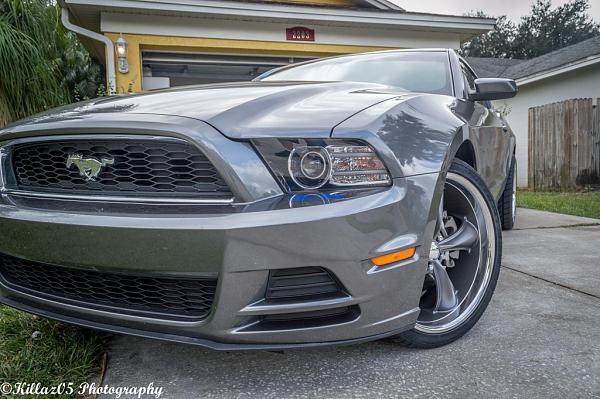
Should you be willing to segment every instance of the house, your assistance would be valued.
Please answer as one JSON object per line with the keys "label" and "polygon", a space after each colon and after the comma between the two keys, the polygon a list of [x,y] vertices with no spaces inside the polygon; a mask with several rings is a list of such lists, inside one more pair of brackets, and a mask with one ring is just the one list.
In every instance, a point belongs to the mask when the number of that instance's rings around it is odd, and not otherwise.
{"label": "house", "polygon": [[507,118],[517,137],[518,186],[523,187],[528,187],[528,112],[529,108],[575,98],[593,98],[596,103],[600,96],[600,35],[587,40],[530,60],[515,60],[483,58],[468,58],[467,60],[475,70],[479,77],[503,77],[515,79],[519,87],[519,93],[515,98],[499,102],[495,105],[508,113]]}
{"label": "house", "polygon": [[76,32],[93,57],[105,65],[110,88],[120,92],[136,91],[189,84],[249,80],[267,70],[290,63],[326,56],[387,49],[429,47],[459,48],[461,43],[494,28],[494,19],[409,12],[387,0],[245,0],[229,1],[197,0],[58,0],[62,8],[62,18],[64,26]]}

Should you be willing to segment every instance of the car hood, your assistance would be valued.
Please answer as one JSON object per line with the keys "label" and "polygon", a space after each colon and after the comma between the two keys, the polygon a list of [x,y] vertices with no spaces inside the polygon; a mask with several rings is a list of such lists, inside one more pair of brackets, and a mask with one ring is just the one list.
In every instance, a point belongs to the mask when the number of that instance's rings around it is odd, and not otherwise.
{"label": "car hood", "polygon": [[88,118],[93,118],[95,114],[121,113],[170,115],[198,119],[210,124],[226,136],[236,139],[267,137],[328,137],[334,127],[355,114],[378,103],[408,93],[396,91],[386,86],[366,83],[338,82],[246,82],[248,83],[219,84],[185,87],[135,95],[115,96],[79,103],[34,116],[19,123],[20,125]]}

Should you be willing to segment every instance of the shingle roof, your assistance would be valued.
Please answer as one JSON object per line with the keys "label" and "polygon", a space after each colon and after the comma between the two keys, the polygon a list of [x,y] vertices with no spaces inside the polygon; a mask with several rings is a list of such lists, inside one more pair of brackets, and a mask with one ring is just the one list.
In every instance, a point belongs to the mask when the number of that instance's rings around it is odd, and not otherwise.
{"label": "shingle roof", "polygon": [[592,56],[596,56],[600,55],[600,36],[597,36],[581,42],[529,60],[509,60],[489,58],[467,58],[468,62],[480,77],[504,77],[514,79],[520,79],[548,71],[580,61]]}
{"label": "shingle roof", "polygon": [[515,65],[525,62],[525,60],[512,59],[490,58],[468,57],[466,59],[469,64],[475,71],[480,78],[487,78],[502,77],[506,71],[508,69]]}

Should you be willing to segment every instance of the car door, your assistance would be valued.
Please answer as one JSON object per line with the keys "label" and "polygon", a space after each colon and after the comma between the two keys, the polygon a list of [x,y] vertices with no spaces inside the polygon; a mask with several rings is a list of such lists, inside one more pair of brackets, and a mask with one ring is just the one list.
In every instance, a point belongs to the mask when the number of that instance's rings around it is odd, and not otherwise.
{"label": "car door", "polygon": [[463,95],[469,104],[468,108],[473,110],[468,120],[471,140],[476,150],[477,156],[477,169],[494,196],[497,200],[503,191],[509,167],[510,153],[512,134],[501,113],[495,110],[491,102],[470,101],[467,93],[476,91],[475,82],[477,77],[465,61],[460,59],[459,64],[464,86]]}

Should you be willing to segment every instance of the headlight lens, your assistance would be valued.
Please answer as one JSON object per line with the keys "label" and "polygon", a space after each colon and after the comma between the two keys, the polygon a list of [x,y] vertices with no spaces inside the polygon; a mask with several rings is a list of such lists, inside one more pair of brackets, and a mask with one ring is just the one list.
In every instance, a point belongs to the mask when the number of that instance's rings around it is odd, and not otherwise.
{"label": "headlight lens", "polygon": [[259,139],[252,142],[288,192],[297,191],[323,189],[333,189],[343,187],[362,187],[389,186],[393,182],[384,164],[371,147],[360,141],[327,139],[328,140],[279,140]]}
{"label": "headlight lens", "polygon": [[347,146],[349,145],[331,145],[326,148],[330,155],[332,164],[332,171],[330,181],[331,184],[337,186],[358,186],[391,185],[391,179],[382,161],[369,146],[359,145]]}
{"label": "headlight lens", "polygon": [[299,187],[307,189],[314,189],[319,188],[325,185],[329,179],[331,171],[331,161],[328,152],[324,147],[304,146],[294,148],[291,152],[288,159],[288,172],[292,179]]}

